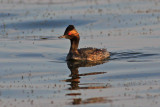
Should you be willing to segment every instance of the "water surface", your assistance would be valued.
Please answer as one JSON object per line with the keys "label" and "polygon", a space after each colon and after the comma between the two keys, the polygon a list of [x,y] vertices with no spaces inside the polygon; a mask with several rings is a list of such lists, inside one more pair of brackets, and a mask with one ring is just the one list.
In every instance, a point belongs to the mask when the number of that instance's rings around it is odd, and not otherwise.
{"label": "water surface", "polygon": [[[151,107],[149,106],[159,107],[160,93],[160,41],[160,4],[158,1],[142,0],[138,1],[126,0],[97,0],[76,0],[59,1],[49,0],[41,1],[35,0],[31,1],[19,0],[5,1],[1,0],[0,3],[0,80],[0,106],[21,107],[21,106],[28,107],[43,107],[47,105],[47,107],[80,106],[95,107],[99,106],[104,107]],[[97,62],[68,62],[64,60],[68,52],[70,43],[68,40],[62,39],[59,40],[57,37],[63,34],[65,29],[70,24],[74,24],[80,34],[80,47],[87,47],[108,48],[106,49],[112,53],[109,60]]]}

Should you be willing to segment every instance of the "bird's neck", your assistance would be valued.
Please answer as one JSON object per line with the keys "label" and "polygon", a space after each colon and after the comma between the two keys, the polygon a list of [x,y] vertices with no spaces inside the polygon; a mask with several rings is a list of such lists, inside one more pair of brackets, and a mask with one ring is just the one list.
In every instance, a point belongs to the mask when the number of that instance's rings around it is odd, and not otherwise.
{"label": "bird's neck", "polygon": [[78,50],[79,40],[80,40],[79,36],[76,37],[71,39],[70,42],[71,42],[70,51],[68,52],[73,53],[77,53],[78,55]]}

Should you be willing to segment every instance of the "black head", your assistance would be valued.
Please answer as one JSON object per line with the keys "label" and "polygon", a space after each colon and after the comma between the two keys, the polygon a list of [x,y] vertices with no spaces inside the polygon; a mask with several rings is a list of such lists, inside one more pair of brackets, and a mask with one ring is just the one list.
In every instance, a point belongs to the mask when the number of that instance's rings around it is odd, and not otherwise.
{"label": "black head", "polygon": [[64,35],[68,34],[68,32],[73,30],[74,29],[75,29],[74,25],[69,25],[66,29],[64,33]]}
{"label": "black head", "polygon": [[58,37],[60,38],[64,38],[68,39],[79,38],[79,34],[75,28],[74,25],[69,25],[66,29],[63,36]]}

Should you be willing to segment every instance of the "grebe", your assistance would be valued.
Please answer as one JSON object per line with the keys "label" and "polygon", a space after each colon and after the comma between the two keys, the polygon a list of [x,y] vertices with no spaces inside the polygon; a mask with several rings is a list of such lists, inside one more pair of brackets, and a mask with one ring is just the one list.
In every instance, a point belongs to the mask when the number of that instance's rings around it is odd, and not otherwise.
{"label": "grebe", "polygon": [[106,49],[89,48],[82,48],[78,49],[79,41],[80,39],[79,34],[73,25],[69,25],[66,29],[63,36],[58,37],[61,38],[71,39],[70,40],[71,44],[69,52],[66,58],[66,60],[73,60],[88,61],[97,61],[104,60],[108,58],[109,58],[110,54]]}

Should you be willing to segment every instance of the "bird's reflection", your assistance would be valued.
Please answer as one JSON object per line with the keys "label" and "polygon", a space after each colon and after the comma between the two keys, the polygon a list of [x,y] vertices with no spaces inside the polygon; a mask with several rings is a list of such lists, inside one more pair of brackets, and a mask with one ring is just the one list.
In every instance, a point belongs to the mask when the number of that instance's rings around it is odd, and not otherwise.
{"label": "bird's reflection", "polygon": [[[71,72],[70,77],[69,75],[70,79],[65,80],[66,82],[70,82],[70,88],[69,86],[68,90],[72,90],[87,89],[100,89],[109,88],[110,86],[109,84],[99,83],[82,83],[80,82],[80,78],[83,76],[94,75],[103,74],[107,72],[93,72],[80,74],[78,69],[80,68],[78,67],[90,67],[102,64],[108,62],[106,61],[91,62],[79,61],[67,61],[67,63],[68,67]],[[105,98],[101,97],[94,97],[96,98],[91,98],[84,100],[81,98],[73,98],[71,104],[76,105],[74,104],[79,104],[96,103],[102,103],[111,102],[111,101]],[[79,96],[82,94],[80,93],[67,93],[66,96]]]}
{"label": "bird's reflection", "polygon": [[112,103],[112,100],[109,99],[105,97],[93,97],[95,98],[90,98],[83,100],[80,98],[74,98],[72,103],[71,101],[72,106],[73,105],[83,104],[87,104],[100,103]]}
{"label": "bird's reflection", "polygon": [[[70,86],[69,90],[86,89],[96,89],[105,88],[109,86],[99,83],[90,83],[80,84],[80,78],[82,76],[94,75],[103,74],[107,72],[95,72],[87,73],[79,74],[79,70],[78,72],[79,67],[89,67],[94,66],[105,63],[104,61],[93,62],[79,61],[67,61],[68,68],[70,69],[71,73],[70,75],[71,79],[67,79],[66,82],[70,82],[71,84],[70,83],[71,88]],[[93,85],[95,86],[87,86],[85,87],[84,85]],[[83,87],[81,86],[80,88],[80,85],[82,85],[84,86]]]}

